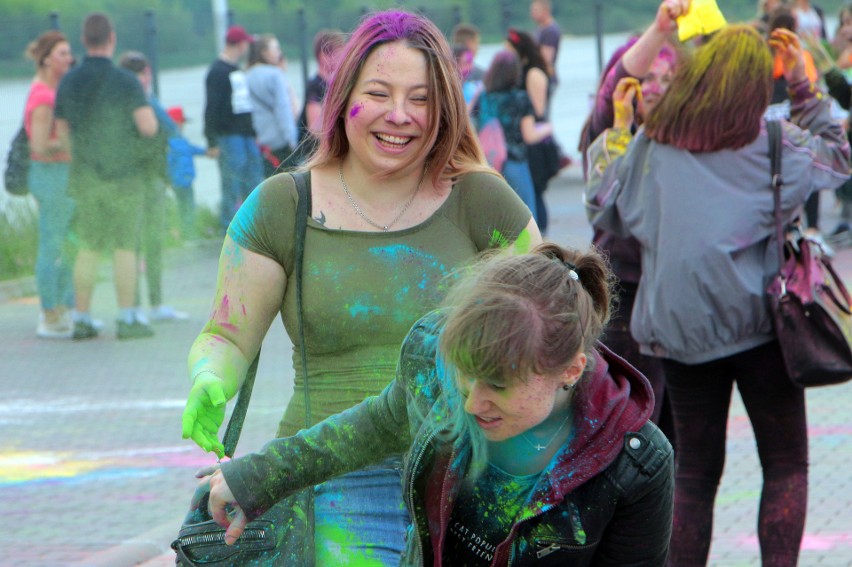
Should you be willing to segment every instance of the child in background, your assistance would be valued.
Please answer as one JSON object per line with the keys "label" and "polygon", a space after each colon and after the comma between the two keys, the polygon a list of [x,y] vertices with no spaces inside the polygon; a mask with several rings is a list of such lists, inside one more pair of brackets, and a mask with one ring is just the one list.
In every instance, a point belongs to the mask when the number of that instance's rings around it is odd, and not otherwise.
{"label": "child in background", "polygon": [[464,45],[456,45],[453,49],[453,54],[462,79],[463,92],[468,111],[470,112],[475,101],[479,95],[483,85],[481,80],[472,78],[474,53],[471,49]]}
{"label": "child in background", "polygon": [[200,146],[192,144],[182,135],[183,127],[186,121],[182,106],[169,107],[167,112],[177,126],[177,133],[168,139],[167,163],[169,179],[177,200],[179,215],[181,237],[185,240],[193,238],[195,234],[195,208],[193,184],[196,175],[193,158],[197,155],[209,155],[209,151]]}

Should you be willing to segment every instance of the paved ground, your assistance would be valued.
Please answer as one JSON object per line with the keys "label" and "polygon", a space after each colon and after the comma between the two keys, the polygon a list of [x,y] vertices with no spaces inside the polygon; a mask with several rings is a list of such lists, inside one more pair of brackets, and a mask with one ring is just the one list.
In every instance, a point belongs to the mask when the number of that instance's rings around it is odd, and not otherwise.
{"label": "paved ground", "polygon": [[[209,242],[169,251],[165,276],[166,300],[192,315],[188,322],[158,325],[153,339],[119,343],[114,337],[114,297],[105,263],[104,280],[96,290],[94,314],[107,322],[102,337],[88,343],[36,340],[37,300],[31,295],[0,301],[0,374],[6,393],[0,405],[0,504],[9,520],[0,534],[0,565],[59,566],[74,563],[119,566],[142,564],[151,567],[173,564],[168,544],[176,532],[195,483],[191,473],[213,460],[180,437],[179,418],[188,385],[184,364],[189,347],[210,307],[219,243]],[[807,532],[801,556],[801,565],[852,566],[852,425],[848,408],[852,405],[852,385],[810,391],[811,491]],[[755,528],[760,476],[750,427],[738,398],[732,407],[728,461],[718,501],[711,565],[728,566],[759,565]],[[274,432],[281,409],[292,391],[292,370],[288,368],[290,344],[277,321],[265,344],[256,387],[239,452],[256,449]],[[562,243],[583,246],[591,235],[581,207],[579,173],[576,168],[565,171],[547,194],[554,221],[550,237]],[[836,261],[846,277],[852,282],[852,250],[839,251]],[[826,226],[832,226],[832,211],[826,206]]]}

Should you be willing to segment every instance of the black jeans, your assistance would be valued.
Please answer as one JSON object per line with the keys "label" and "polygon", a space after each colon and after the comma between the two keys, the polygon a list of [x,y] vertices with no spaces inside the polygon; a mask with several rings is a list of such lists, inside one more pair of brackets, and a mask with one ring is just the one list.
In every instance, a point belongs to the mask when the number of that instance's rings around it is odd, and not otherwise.
{"label": "black jeans", "polygon": [[737,386],[753,428],[763,475],[763,483],[758,520],[758,532],[763,566],[796,566],[806,518],[808,483],[808,446],[804,390],[792,385],[788,378],[777,340],[750,350],[704,364],[688,365],[667,359],[663,361],[667,390],[671,400],[677,439],[674,522],[669,558],[669,566],[706,565],[711,540],[714,502],[725,461],[727,421],[733,386]]}
{"label": "black jeans", "polygon": [[621,281],[620,285],[618,301],[609,323],[606,329],[603,341],[605,345],[632,365],[646,377],[651,385],[655,396],[655,407],[650,419],[660,428],[669,440],[673,448],[677,450],[676,435],[673,423],[670,401],[666,393],[665,380],[661,359],[641,354],[639,350],[639,345],[632,336],[630,331],[631,317],[638,287],[636,283]]}

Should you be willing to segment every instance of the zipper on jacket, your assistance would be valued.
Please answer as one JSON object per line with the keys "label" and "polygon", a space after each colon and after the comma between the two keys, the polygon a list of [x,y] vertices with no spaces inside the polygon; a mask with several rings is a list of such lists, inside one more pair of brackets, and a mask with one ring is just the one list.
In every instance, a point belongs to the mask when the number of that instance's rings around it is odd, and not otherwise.
{"label": "zipper on jacket", "polygon": [[554,507],[551,505],[547,505],[541,509],[534,515],[519,522],[514,524],[510,532],[510,536],[513,540],[510,546],[510,553],[508,563],[511,566],[515,556],[516,542],[515,540],[518,528],[522,522],[527,522],[544,514]]}
{"label": "zipper on jacket", "polygon": [[436,430],[432,429],[424,442],[420,451],[416,456],[411,466],[411,475],[409,480],[408,501],[409,510],[414,519],[414,534],[420,557],[422,563],[424,556],[422,546],[422,542],[419,528],[416,517],[416,510],[413,497],[414,493],[414,485],[416,477],[416,471],[428,446],[437,434]]}
{"label": "zipper on jacket", "polygon": [[[225,530],[210,533],[196,534],[180,537],[179,540],[182,546],[190,547],[201,544],[224,544]],[[261,541],[266,540],[267,532],[261,528],[246,528],[240,537],[240,541],[249,542]]]}
{"label": "zipper on jacket", "polygon": [[442,530],[440,537],[441,546],[440,547],[440,558],[438,558],[438,564],[442,566],[443,556],[443,546],[445,538],[444,526],[448,524],[448,518],[445,518],[446,504],[446,499],[448,479],[450,474],[457,451],[455,444],[453,444],[453,449],[450,456],[442,485],[441,493],[439,519]]}
{"label": "zipper on jacket", "polygon": [[587,546],[579,545],[574,545],[551,541],[538,539],[534,539],[535,546],[539,548],[536,552],[536,557],[540,559],[557,551],[565,549],[566,550],[581,550]]}

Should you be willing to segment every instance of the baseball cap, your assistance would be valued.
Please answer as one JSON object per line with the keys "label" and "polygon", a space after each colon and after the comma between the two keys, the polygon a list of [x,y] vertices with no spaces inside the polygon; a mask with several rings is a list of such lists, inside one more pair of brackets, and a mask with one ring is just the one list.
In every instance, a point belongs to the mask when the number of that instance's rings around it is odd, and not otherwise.
{"label": "baseball cap", "polygon": [[254,42],[254,37],[246,32],[244,27],[238,25],[234,25],[229,27],[226,34],[226,43],[231,44],[236,44],[246,40],[250,43]]}
{"label": "baseball cap", "polygon": [[167,113],[172,120],[177,124],[185,124],[186,120],[182,107],[178,106],[174,106],[167,109]]}

